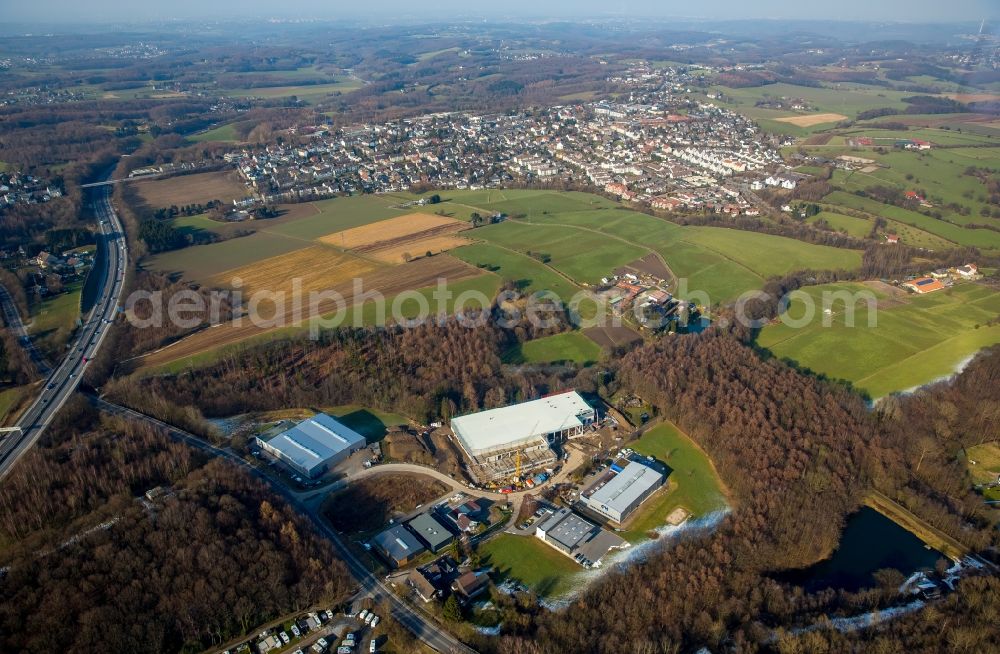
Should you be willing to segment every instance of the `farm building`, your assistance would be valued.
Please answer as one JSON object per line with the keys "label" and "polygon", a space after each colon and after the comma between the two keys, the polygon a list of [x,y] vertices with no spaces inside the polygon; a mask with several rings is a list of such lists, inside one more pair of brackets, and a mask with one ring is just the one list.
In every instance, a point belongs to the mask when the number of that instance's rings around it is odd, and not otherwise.
{"label": "farm building", "polygon": [[483,480],[494,480],[509,476],[515,472],[517,453],[520,452],[522,470],[526,471],[551,464],[556,458],[550,446],[583,433],[587,427],[596,421],[596,411],[574,390],[531,401],[454,418],[451,422],[451,428],[462,448],[479,469],[477,476]]}
{"label": "farm building", "polygon": [[424,546],[408,528],[398,524],[385,530],[374,537],[371,542],[373,546],[385,559],[389,563],[396,568],[410,562],[427,550]]}
{"label": "farm building", "polygon": [[925,294],[943,289],[946,286],[940,281],[931,277],[921,277],[905,283],[902,286],[909,289],[919,294]]}
{"label": "farm building", "polygon": [[366,438],[326,414],[319,414],[269,438],[259,436],[256,441],[264,451],[288,465],[302,475],[311,478],[319,477],[332,466],[344,460],[352,453],[365,447]]}
{"label": "farm building", "polygon": [[604,477],[583,494],[583,500],[587,507],[619,524],[623,522],[641,503],[664,484],[664,474],[640,462],[632,461],[622,469],[608,478]]}
{"label": "farm building", "polygon": [[436,553],[453,540],[453,534],[439,521],[435,517],[428,513],[423,513],[418,516],[409,522],[408,526],[427,547],[432,552]]}

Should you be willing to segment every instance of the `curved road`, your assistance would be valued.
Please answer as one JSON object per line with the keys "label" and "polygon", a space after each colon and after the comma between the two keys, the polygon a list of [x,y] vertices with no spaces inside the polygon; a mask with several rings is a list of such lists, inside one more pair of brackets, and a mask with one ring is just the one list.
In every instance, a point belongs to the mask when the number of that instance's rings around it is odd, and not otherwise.
{"label": "curved road", "polygon": [[92,403],[99,409],[108,413],[150,423],[164,429],[170,437],[211,455],[223,458],[242,468],[255,477],[267,483],[296,509],[309,517],[321,533],[332,543],[338,554],[362,588],[358,593],[371,595],[376,602],[387,601],[391,607],[392,617],[414,634],[421,641],[436,651],[448,654],[476,654],[475,650],[463,644],[448,632],[437,625],[429,614],[403,601],[365,566],[341,540],[339,536],[320,515],[318,507],[310,506],[300,500],[301,494],[294,493],[283,483],[273,478],[263,468],[252,465],[230,449],[217,447],[197,436],[134,410],[111,403],[95,396],[89,396]]}
{"label": "curved road", "polygon": [[107,261],[102,273],[99,298],[62,361],[45,381],[40,395],[18,420],[15,427],[20,430],[0,435],[0,479],[6,476],[15,464],[35,443],[67,400],[75,391],[89,362],[98,352],[108,331],[108,326],[115,318],[122,293],[128,258],[123,228],[110,200],[109,186],[102,186],[90,191],[99,222],[98,233],[104,244]]}

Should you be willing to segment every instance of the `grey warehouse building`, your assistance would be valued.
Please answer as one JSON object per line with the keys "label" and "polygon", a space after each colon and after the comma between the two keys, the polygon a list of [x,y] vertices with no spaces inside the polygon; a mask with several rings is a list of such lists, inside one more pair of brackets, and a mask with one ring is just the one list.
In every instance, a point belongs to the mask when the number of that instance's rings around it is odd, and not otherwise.
{"label": "grey warehouse building", "polygon": [[402,525],[398,524],[376,535],[371,542],[375,549],[391,564],[395,567],[403,566],[427,550],[424,546],[409,529]]}
{"label": "grey warehouse building", "polygon": [[267,439],[258,436],[257,442],[265,452],[286,464],[305,477],[312,478],[320,476],[333,466],[348,458],[352,453],[365,447],[366,443],[365,437],[326,414],[318,414],[312,418],[303,421],[291,428]]}
{"label": "grey warehouse building", "polygon": [[640,462],[632,461],[619,472],[596,489],[584,494],[583,500],[588,508],[620,524],[647,498],[664,484],[664,474]]}
{"label": "grey warehouse building", "polygon": [[535,535],[540,539],[570,556],[582,544],[589,540],[599,532],[600,528],[584,519],[566,508],[562,508],[555,512],[537,527]]}
{"label": "grey warehouse building", "polygon": [[444,547],[453,540],[454,536],[442,523],[429,513],[423,513],[418,516],[409,522],[408,526],[427,547],[432,552],[437,553]]}

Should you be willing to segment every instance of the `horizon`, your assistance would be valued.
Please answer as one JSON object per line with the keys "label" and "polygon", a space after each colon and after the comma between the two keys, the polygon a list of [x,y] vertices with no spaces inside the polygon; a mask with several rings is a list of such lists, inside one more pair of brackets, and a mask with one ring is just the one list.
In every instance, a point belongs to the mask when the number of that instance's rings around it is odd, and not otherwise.
{"label": "horizon", "polygon": [[449,23],[481,20],[485,22],[553,21],[578,22],[597,20],[671,20],[695,22],[739,22],[760,21],[919,24],[954,24],[996,21],[1000,16],[1000,5],[988,0],[959,0],[944,6],[932,0],[884,0],[875,6],[863,0],[849,0],[834,7],[816,7],[780,0],[764,0],[749,8],[736,0],[708,0],[700,4],[698,13],[691,13],[691,6],[681,2],[658,3],[645,0],[619,2],[612,6],[592,0],[573,2],[559,0],[542,8],[525,0],[515,0],[501,8],[491,6],[475,9],[467,3],[445,0],[419,11],[399,0],[377,0],[361,7],[329,7],[319,0],[296,0],[279,9],[262,0],[221,0],[208,5],[190,0],[178,0],[161,9],[117,0],[96,0],[83,7],[60,0],[41,0],[9,7],[5,15],[7,25],[63,25],[76,23],[89,25],[142,24],[204,20],[216,22],[256,20],[278,22],[320,22],[340,20],[375,22],[382,24],[431,22],[446,19]]}

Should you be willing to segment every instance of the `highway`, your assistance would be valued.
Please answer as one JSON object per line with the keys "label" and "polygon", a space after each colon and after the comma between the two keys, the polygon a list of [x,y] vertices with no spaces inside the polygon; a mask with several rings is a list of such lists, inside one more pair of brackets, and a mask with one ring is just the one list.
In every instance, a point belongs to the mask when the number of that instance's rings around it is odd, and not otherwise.
{"label": "highway", "polygon": [[216,446],[195,435],[136,411],[107,401],[90,394],[88,397],[95,407],[104,412],[152,424],[164,430],[172,438],[213,456],[221,457],[242,468],[255,477],[267,483],[301,513],[309,517],[321,534],[327,538],[360,586],[357,596],[371,596],[377,604],[385,600],[391,607],[392,617],[433,650],[446,654],[476,654],[475,650],[463,644],[443,628],[439,627],[431,616],[418,608],[403,601],[359,560],[322,517],[318,506],[311,506],[302,501],[299,494],[293,492],[281,481],[271,477],[264,468],[252,465],[230,449]]}
{"label": "highway", "polygon": [[40,394],[14,425],[20,430],[0,435],[0,479],[6,476],[15,464],[38,440],[60,409],[77,388],[90,360],[96,356],[118,311],[128,262],[127,244],[121,223],[111,204],[110,187],[102,186],[88,192],[98,218],[98,238],[102,239],[105,246],[106,265],[100,270],[95,269],[91,274],[102,274],[98,300],[60,363],[45,380]]}

